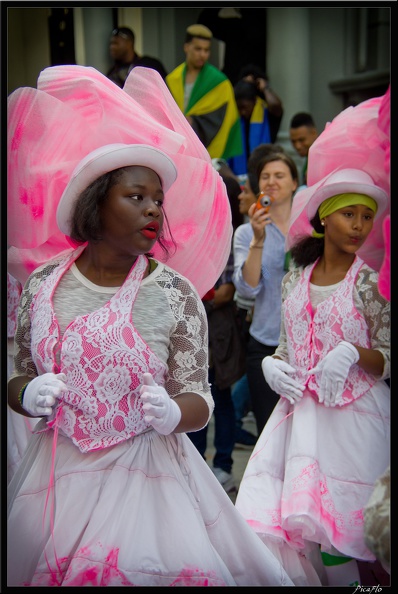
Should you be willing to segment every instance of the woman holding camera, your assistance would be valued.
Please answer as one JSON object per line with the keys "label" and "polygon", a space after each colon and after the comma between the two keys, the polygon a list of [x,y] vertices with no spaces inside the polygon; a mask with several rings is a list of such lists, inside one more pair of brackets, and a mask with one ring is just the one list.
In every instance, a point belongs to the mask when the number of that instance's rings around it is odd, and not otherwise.
{"label": "woman holding camera", "polygon": [[234,251],[234,275],[233,280],[236,290],[242,297],[255,298],[254,312],[249,332],[250,336],[247,348],[246,364],[248,381],[252,400],[252,406],[259,436],[279,397],[267,384],[262,373],[261,363],[264,357],[273,354],[278,344],[280,328],[281,304],[281,281],[288,268],[288,257],[285,251],[285,240],[288,228],[293,196],[298,184],[298,174],[296,166],[291,157],[283,153],[272,153],[262,159],[258,164],[257,171],[260,192],[264,193],[271,198],[271,207],[257,209],[255,203],[251,206],[248,213],[250,221],[237,229],[234,235],[233,247]]}

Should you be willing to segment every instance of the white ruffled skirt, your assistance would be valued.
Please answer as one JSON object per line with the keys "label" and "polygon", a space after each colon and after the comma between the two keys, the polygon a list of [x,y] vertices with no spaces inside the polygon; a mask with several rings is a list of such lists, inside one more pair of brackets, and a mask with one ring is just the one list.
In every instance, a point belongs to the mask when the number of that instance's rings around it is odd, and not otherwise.
{"label": "white ruffled skirt", "polygon": [[[54,432],[48,430],[32,436],[27,452],[9,487],[8,544],[8,585],[53,586],[273,586],[293,585],[282,566],[240,515],[204,460],[185,434],[160,435],[153,430],[110,448],[83,454],[66,436],[59,434],[55,454],[54,488],[48,489],[51,472]],[[44,420],[39,424],[45,428]]]}
{"label": "white ruffled skirt", "polygon": [[236,500],[236,507],[254,530],[282,562],[288,574],[298,586],[301,581],[309,583],[305,567],[309,559],[321,576],[319,550],[332,553],[335,549],[346,556],[365,561],[374,561],[375,557],[365,545],[363,508],[370,498],[375,482],[390,463],[390,390],[383,380],[378,382],[363,396],[343,407],[326,408],[307,394],[294,406],[281,397],[260,436],[248,462]]}

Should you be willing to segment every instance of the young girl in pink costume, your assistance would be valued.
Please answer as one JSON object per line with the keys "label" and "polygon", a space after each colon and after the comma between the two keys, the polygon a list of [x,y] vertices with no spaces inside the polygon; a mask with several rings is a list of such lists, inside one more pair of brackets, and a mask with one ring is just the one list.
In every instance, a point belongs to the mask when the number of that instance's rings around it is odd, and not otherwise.
{"label": "young girl in pink costume", "polygon": [[[384,380],[390,376],[390,304],[378,292],[378,275],[357,253],[371,232],[374,220],[382,216],[388,204],[388,196],[365,172],[355,169],[339,169],[305,191],[308,200],[298,202],[297,217],[305,217],[312,227],[312,234],[296,234],[291,226],[288,242],[296,267],[284,276],[282,287],[282,314],[280,343],[274,355],[264,358],[262,366],[266,381],[281,397],[259,439],[247,466],[235,505],[248,522],[280,558],[293,581],[299,583],[301,570],[297,555],[314,563],[325,586],[361,583],[355,559],[367,561],[376,560],[364,543],[363,509],[369,498],[375,481],[389,463],[390,445],[390,390]],[[322,552],[323,569],[318,556],[319,548]]]}
{"label": "young girl in pink costume", "polygon": [[[16,334],[15,373],[9,381],[9,403],[16,412],[31,418],[41,417],[19,468],[8,488],[8,585],[14,586],[169,586],[292,585],[280,563],[245,522],[185,432],[198,430],[208,423],[214,406],[208,382],[207,323],[201,297],[214,283],[226,263],[231,243],[231,217],[225,188],[204,148],[177,114],[160,74],[137,66],[126,81],[131,95],[89,68],[66,66],[44,70],[38,89],[18,89],[9,102],[10,135],[9,140],[9,223],[15,248],[10,265],[21,274],[51,251],[54,256],[37,267],[28,277],[21,297]],[[19,232],[18,209],[29,219],[29,205],[36,228]],[[54,114],[60,117],[60,136],[49,151]],[[216,260],[210,260],[216,244],[219,248]],[[37,157],[40,150],[46,152],[47,160]],[[189,249],[199,248],[192,261]],[[185,273],[194,275],[191,283]],[[76,120],[81,127],[77,136]]]}

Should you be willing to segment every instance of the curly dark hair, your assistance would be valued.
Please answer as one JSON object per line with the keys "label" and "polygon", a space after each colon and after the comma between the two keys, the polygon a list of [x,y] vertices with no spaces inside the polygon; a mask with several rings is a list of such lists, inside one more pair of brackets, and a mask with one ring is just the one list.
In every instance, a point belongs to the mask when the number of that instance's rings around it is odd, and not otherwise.
{"label": "curly dark hair", "polygon": [[236,101],[245,100],[251,101],[254,103],[256,102],[257,94],[257,89],[255,84],[251,82],[244,80],[239,80],[234,87],[234,93]]}
{"label": "curly dark hair", "polygon": [[[102,229],[101,220],[101,207],[106,201],[112,187],[117,184],[122,174],[127,168],[120,168],[104,174],[92,182],[80,195],[76,201],[72,212],[71,221],[71,229],[70,238],[79,243],[84,243],[88,241],[97,242],[101,240]],[[171,251],[176,249],[176,244],[171,232],[165,210],[163,208],[164,220],[164,227],[167,233],[168,239],[165,238],[164,229],[162,235],[158,238],[158,242],[167,257],[171,256]],[[153,254],[149,252],[146,256],[152,256]]]}
{"label": "curly dark hair", "polygon": [[[324,237],[319,238],[310,236],[305,236],[297,241],[293,247],[290,248],[291,256],[296,265],[304,267],[316,261],[316,259],[323,255],[324,249]],[[313,227],[318,233],[324,233],[324,228],[321,224],[318,210],[316,214],[310,222]]]}

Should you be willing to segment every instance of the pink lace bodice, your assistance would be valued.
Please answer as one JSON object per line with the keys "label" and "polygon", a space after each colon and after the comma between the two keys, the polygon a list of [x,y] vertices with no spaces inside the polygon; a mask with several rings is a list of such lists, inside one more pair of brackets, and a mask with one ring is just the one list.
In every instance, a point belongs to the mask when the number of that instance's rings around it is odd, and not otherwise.
{"label": "pink lace bodice", "polygon": [[[330,296],[318,305],[315,314],[312,310],[309,297],[309,283],[314,265],[305,268],[300,280],[284,302],[283,307],[287,337],[289,363],[298,370],[296,378],[300,381],[307,381],[307,370],[315,366],[331,350],[344,340],[365,348],[372,348],[366,321],[361,313],[356,308],[353,299],[353,287],[358,273],[364,262],[357,256],[344,280]],[[361,369],[358,365],[354,364],[351,368],[345,384],[345,388],[339,405],[343,405],[363,395],[376,381],[375,377]],[[316,396],[319,390],[316,376],[311,375],[308,380],[308,389]]]}
{"label": "pink lace bodice", "polygon": [[[144,422],[142,407],[138,395],[142,374],[147,371],[151,372],[156,382],[163,385],[167,366],[155,355],[135,329],[131,317],[131,309],[147,264],[147,259],[143,256],[139,257],[122,286],[103,307],[87,315],[78,316],[66,329],[61,342],[59,338],[59,329],[52,303],[52,296],[61,277],[79,255],[80,249],[69,256],[45,279],[32,302],[31,310],[32,328],[31,344],[34,362],[40,373],[50,372],[66,374],[68,391],[62,394],[61,403],[47,423],[51,427],[55,424],[84,452],[111,446],[148,429],[148,425]],[[60,365],[56,364],[55,349],[61,348]]]}

